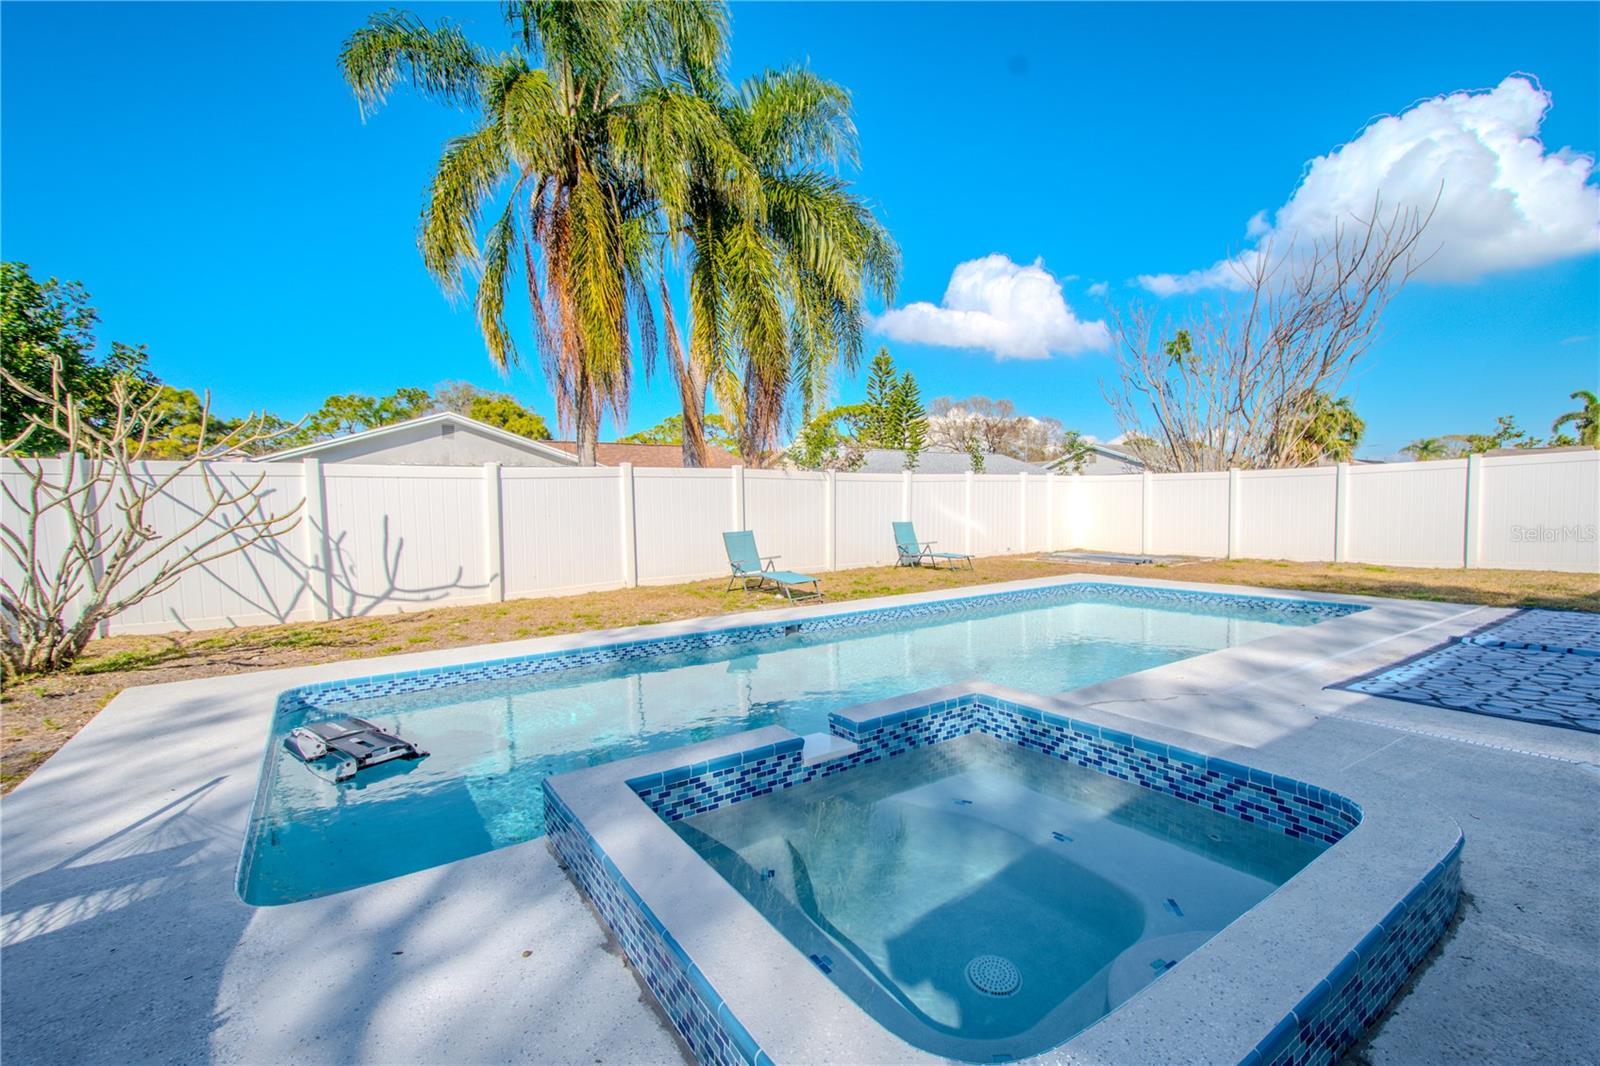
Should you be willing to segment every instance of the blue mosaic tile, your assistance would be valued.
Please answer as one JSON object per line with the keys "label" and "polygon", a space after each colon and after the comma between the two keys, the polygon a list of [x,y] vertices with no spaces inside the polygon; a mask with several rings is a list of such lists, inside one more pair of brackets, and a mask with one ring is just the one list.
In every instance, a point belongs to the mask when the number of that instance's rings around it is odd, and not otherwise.
{"label": "blue mosaic tile", "polygon": [[1005,607],[1073,602],[1100,603],[1128,603],[1150,608],[1254,616],[1268,614],[1308,623],[1346,616],[1367,609],[1358,605],[1235,594],[1188,591],[1085,582],[1069,582],[1032,589],[953,598],[903,606],[821,615],[796,621],[745,626],[707,632],[480,662],[445,668],[401,672],[358,679],[324,682],[288,690],[280,701],[280,715],[344,703],[467,684],[527,676],[783,639],[797,634],[826,632]]}
{"label": "blue mosaic tile", "polygon": [[708,1066],[757,1066],[758,1062],[771,1063],[742,1024],[731,1013],[703,975],[645,905],[560,799],[545,789],[545,817],[550,839],[562,860],[619,941],[627,957],[694,1054],[697,1061]]}
{"label": "blue mosaic tile", "polygon": [[1258,775],[1253,780],[1239,764],[1208,757],[987,696],[970,695],[857,723],[833,715],[831,732],[857,745],[857,751],[824,763],[804,766],[798,737],[787,750],[763,757],[760,752],[746,753],[739,766],[710,771],[704,763],[629,782],[644,801],[665,820],[676,821],[841,772],[979,730],[1018,746],[1137,784],[1294,837],[1332,845],[1359,822],[1359,807],[1343,797],[1288,778]]}
{"label": "blue mosaic tile", "polygon": [[1459,839],[1449,854],[1342,961],[1328,978],[1318,983],[1254,1050],[1259,1062],[1273,1066],[1332,1066],[1367,1030],[1441,937],[1457,911],[1460,895],[1460,856],[1463,840]]}

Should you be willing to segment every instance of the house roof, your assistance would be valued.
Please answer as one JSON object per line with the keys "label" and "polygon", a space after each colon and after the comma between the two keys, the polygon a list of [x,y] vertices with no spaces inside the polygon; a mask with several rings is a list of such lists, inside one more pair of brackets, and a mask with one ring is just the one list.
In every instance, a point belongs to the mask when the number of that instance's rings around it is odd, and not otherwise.
{"label": "house roof", "polygon": [[316,455],[352,441],[365,441],[378,439],[418,427],[449,424],[563,464],[576,463],[573,455],[552,446],[552,442],[537,441],[454,412],[446,411],[381,426],[273,453],[259,457],[263,461],[291,460]]}
{"label": "house roof", "polygon": [[[972,469],[971,456],[965,452],[941,449],[925,449],[919,453],[915,472],[929,474],[962,473]],[[865,449],[863,462],[856,470],[867,473],[897,473],[904,469],[906,455],[901,449]],[[1045,473],[1049,470],[1044,465],[1025,462],[1012,457],[995,453],[984,453],[984,474],[1025,473]]]}
{"label": "house roof", "polygon": [[[1130,452],[1112,447],[1098,442],[1089,442],[1088,446],[1090,450],[1108,458],[1128,463],[1142,468],[1147,465],[1142,459]],[[1064,456],[1048,464],[1052,469],[1067,464],[1068,458]]]}
{"label": "house roof", "polygon": [[1526,448],[1514,447],[1509,447],[1490,449],[1483,454],[1487,457],[1492,457],[1516,455],[1543,454],[1565,452],[1586,452],[1594,450],[1593,446],[1585,445],[1563,445],[1559,446],[1543,446]]}
{"label": "house roof", "polygon": [[[629,463],[636,467],[679,468],[683,466],[681,444],[660,444],[608,443],[597,443],[597,463],[603,466],[614,466]],[[739,456],[722,448],[707,444],[708,468],[730,468],[741,463]],[[575,441],[555,440],[546,443],[575,458],[577,449]]]}

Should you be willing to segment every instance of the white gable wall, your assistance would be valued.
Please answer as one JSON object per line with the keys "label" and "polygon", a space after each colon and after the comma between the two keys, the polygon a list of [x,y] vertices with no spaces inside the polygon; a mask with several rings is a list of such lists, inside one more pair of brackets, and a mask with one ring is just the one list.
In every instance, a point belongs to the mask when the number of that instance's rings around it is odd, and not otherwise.
{"label": "white gable wall", "polygon": [[451,423],[430,423],[395,428],[390,432],[365,438],[355,437],[329,443],[315,454],[325,463],[354,462],[377,464],[449,466],[472,466],[496,461],[507,466],[567,467],[573,464],[543,454],[536,446],[522,447],[480,432],[468,425],[455,424],[453,433],[445,433]]}
{"label": "white gable wall", "polygon": [[1104,476],[1139,473],[1144,469],[1138,463],[1097,451],[1093,451],[1084,464],[1081,472],[1086,475]]}

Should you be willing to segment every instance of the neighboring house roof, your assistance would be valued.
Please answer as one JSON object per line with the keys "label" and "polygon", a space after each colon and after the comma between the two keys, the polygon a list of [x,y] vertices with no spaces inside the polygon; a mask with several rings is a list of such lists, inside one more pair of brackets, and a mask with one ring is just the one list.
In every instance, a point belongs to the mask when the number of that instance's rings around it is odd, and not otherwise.
{"label": "neighboring house roof", "polygon": [[[1096,442],[1088,444],[1089,450],[1103,457],[1144,469],[1147,464],[1137,456],[1129,452]],[[1048,464],[1052,469],[1058,469],[1067,465],[1067,458],[1063,457]]]}
{"label": "neighboring house roof", "polygon": [[[597,463],[603,466],[614,466],[629,463],[636,467],[679,468],[683,466],[681,444],[658,444],[606,443],[597,443]],[[739,456],[722,448],[707,444],[708,468],[730,468],[741,463]],[[575,441],[555,440],[546,443],[575,458],[577,449]]]}
{"label": "neighboring house roof", "polygon": [[257,457],[263,461],[280,461],[316,456],[320,453],[342,447],[353,441],[374,441],[419,427],[451,425],[523,450],[562,465],[575,464],[575,457],[548,442],[534,440],[454,412],[445,411],[373,428]]}
{"label": "neighboring house roof", "polygon": [[[919,453],[915,473],[940,474],[962,473],[972,469],[971,456],[965,452],[939,449],[926,449]],[[865,449],[863,463],[856,468],[858,472],[873,473],[898,473],[905,468],[905,453],[901,449]],[[984,453],[984,474],[1028,473],[1049,473],[1045,465],[1025,462],[1009,456],[993,453]]]}
{"label": "neighboring house roof", "polygon": [[1512,447],[1491,449],[1482,454],[1489,457],[1567,452],[1586,452],[1596,450],[1588,445],[1565,445],[1561,446],[1543,446],[1526,448]]}

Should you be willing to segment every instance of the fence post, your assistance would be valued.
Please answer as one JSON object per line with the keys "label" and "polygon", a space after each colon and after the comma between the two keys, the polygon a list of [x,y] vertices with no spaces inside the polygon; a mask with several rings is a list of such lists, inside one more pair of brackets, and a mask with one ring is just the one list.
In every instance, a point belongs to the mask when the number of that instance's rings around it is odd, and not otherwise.
{"label": "fence post", "polygon": [[308,457],[303,460],[306,541],[305,548],[313,620],[329,620],[332,616],[332,582],[331,543],[327,532],[325,483],[320,459]]}
{"label": "fence post", "polygon": [[1467,456],[1463,551],[1463,565],[1467,568],[1478,568],[1481,564],[1481,553],[1482,469],[1482,454],[1475,453]]}
{"label": "fence post", "polygon": [[488,602],[503,602],[505,598],[503,515],[501,475],[501,463],[490,461],[483,464],[484,511],[486,564],[488,570],[486,586]]}
{"label": "fence post", "polygon": [[623,462],[618,466],[621,533],[621,558],[624,587],[638,587],[637,534],[635,516],[635,496],[634,469],[631,463]]}
{"label": "fence post", "polygon": [[1229,468],[1228,473],[1227,538],[1227,559],[1235,559],[1239,557],[1240,505],[1241,472],[1238,468]]}
{"label": "fence post", "polygon": [[911,507],[913,487],[913,472],[909,470],[902,470],[902,477],[901,506],[900,521],[911,521]]}
{"label": "fence post", "polygon": [[1019,493],[1019,528],[1018,551],[1023,552],[1028,551],[1027,542],[1028,526],[1027,511],[1028,475],[1026,471],[1020,471],[1018,475],[1020,488]]}
{"label": "fence post", "polygon": [[1350,464],[1342,461],[1335,466],[1334,544],[1333,553],[1334,562],[1339,563],[1347,561],[1348,553],[1349,509],[1349,478]]}
{"label": "fence post", "polygon": [[1046,533],[1044,550],[1049,553],[1056,550],[1056,475],[1054,471],[1050,471],[1045,476]]}
{"label": "fence post", "polygon": [[964,514],[963,537],[963,552],[970,555],[972,551],[973,504],[975,475],[973,471],[967,470],[964,476]]}
{"label": "fence post", "polygon": [[824,473],[824,503],[825,569],[831,571],[837,569],[837,538],[836,473],[830,469]]}
{"label": "fence post", "polygon": [[1153,495],[1153,477],[1149,470],[1141,471],[1141,528],[1140,555],[1150,555],[1153,540],[1152,529],[1153,509],[1152,505]]}
{"label": "fence post", "polygon": [[745,467],[741,465],[734,465],[730,470],[732,487],[731,498],[732,513],[731,518],[731,528],[736,531],[746,529],[745,514]]}

